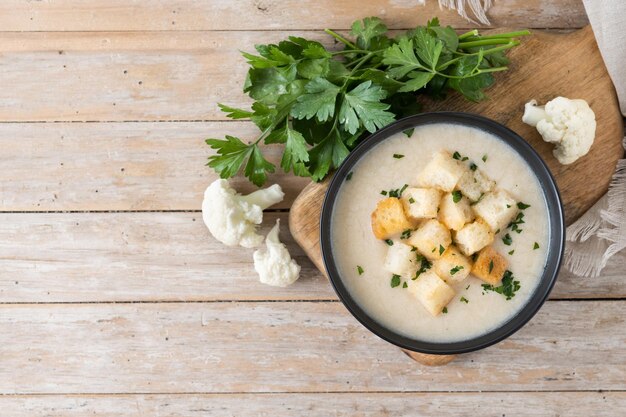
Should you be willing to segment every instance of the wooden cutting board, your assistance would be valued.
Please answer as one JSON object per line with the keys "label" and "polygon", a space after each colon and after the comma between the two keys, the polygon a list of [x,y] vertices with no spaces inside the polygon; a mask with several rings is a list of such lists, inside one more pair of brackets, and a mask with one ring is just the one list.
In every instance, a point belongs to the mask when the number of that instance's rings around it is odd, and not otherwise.
{"label": "wooden cutting board", "polygon": [[[558,184],[565,209],[566,224],[572,223],[594,204],[607,190],[618,159],[623,156],[622,142],[624,127],[613,86],[603,62],[590,26],[567,34],[559,33],[535,32],[509,54],[511,62],[509,71],[498,74],[496,83],[487,92],[489,99],[480,103],[472,103],[455,94],[443,101],[424,101],[424,111],[462,111],[480,114],[506,125],[528,141],[546,162]],[[544,142],[534,128],[521,122],[525,102],[535,98],[542,104],[559,95],[570,98],[585,99],[596,114],[597,126],[595,141],[589,153],[572,165],[563,166],[552,155],[553,146]],[[316,266],[325,274],[319,243],[319,223],[322,204],[329,180],[319,183],[312,183],[303,190],[294,202],[290,211],[289,224],[292,235]],[[406,352],[415,359],[430,365],[440,365],[448,362],[452,357],[434,357]]]}

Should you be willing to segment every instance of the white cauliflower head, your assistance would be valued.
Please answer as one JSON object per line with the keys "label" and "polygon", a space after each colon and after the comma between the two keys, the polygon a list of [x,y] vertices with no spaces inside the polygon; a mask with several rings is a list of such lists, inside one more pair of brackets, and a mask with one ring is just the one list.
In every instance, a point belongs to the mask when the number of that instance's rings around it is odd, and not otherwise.
{"label": "white cauliflower head", "polygon": [[525,111],[521,121],[535,127],[546,142],[557,144],[553,152],[554,156],[558,159],[561,164],[571,164],[581,157],[588,153],[594,141],[596,127],[595,114],[584,99],[570,99],[563,97],[556,97],[544,106],[537,106],[537,100],[532,100],[525,105]]}
{"label": "white cauliflower head", "polygon": [[300,266],[291,257],[285,245],[279,241],[279,228],[280,222],[278,218],[276,224],[268,234],[266,238],[266,248],[257,250],[253,253],[254,265],[262,283],[274,286],[285,287],[293,283],[299,278]]}
{"label": "white cauliflower head", "polygon": [[227,181],[223,179],[217,179],[205,191],[202,206],[203,221],[213,236],[221,242],[228,246],[234,246],[238,245],[248,248],[259,246],[263,241],[263,236],[256,234],[256,226],[262,222],[263,210],[281,201],[284,196],[280,186],[276,184],[264,189],[256,191],[246,196],[242,196],[232,189]]}

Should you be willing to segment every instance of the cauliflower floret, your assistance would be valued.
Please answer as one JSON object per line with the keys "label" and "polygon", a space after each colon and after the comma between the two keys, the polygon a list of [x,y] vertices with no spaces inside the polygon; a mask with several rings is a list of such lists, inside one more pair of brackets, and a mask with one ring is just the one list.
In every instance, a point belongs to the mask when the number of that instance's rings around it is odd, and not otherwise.
{"label": "cauliflower floret", "polygon": [[588,153],[594,141],[596,127],[595,114],[584,99],[570,99],[563,97],[556,97],[544,106],[537,106],[537,100],[532,100],[526,104],[522,121],[536,128],[546,142],[558,144],[552,152],[561,164],[571,164],[581,157]]}
{"label": "cauliflower floret", "polygon": [[262,222],[263,210],[281,201],[284,197],[281,187],[276,184],[264,189],[256,191],[246,196],[242,196],[232,189],[227,181],[223,179],[217,179],[205,191],[202,206],[203,220],[211,233],[216,239],[228,246],[240,245],[247,248],[255,247],[263,243],[263,237],[256,233],[256,226]]}
{"label": "cauliflower floret", "polygon": [[295,282],[299,277],[301,267],[292,259],[285,245],[279,241],[279,230],[280,222],[278,218],[276,224],[268,234],[265,241],[266,245],[266,249],[260,249],[255,251],[253,255],[255,269],[259,275],[261,282],[272,286],[285,287]]}

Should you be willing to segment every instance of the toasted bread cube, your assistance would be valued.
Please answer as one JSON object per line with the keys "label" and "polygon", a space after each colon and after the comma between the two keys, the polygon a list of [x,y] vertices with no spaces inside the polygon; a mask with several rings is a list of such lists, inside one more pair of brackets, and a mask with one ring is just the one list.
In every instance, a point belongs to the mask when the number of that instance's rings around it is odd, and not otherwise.
{"label": "toasted bread cube", "polygon": [[396,274],[408,279],[414,276],[417,270],[416,253],[411,246],[405,244],[398,240],[394,240],[392,246],[389,246],[383,267],[392,274]]}
{"label": "toasted bread cube", "polygon": [[450,232],[445,226],[435,219],[431,219],[422,224],[419,229],[413,232],[411,236],[408,240],[409,244],[417,248],[419,252],[423,254],[427,258],[431,260],[440,258],[445,250],[451,243],[451,236]]}
{"label": "toasted bread cube", "polygon": [[401,200],[403,204],[406,215],[412,220],[416,220],[436,218],[442,193],[438,190],[433,188],[420,188],[410,187],[405,190],[402,196]]}
{"label": "toasted bread cube", "polygon": [[489,226],[495,234],[500,230],[504,230],[513,219],[518,211],[515,200],[505,191],[501,190],[497,190],[484,194],[483,198],[473,206],[475,214],[484,220]]}
{"label": "toasted bread cube", "polygon": [[470,274],[472,267],[471,261],[465,256],[452,244],[444,253],[442,257],[433,263],[433,270],[447,283],[451,285],[456,284],[461,282]]}
{"label": "toasted bread cube", "polygon": [[508,266],[507,260],[491,246],[487,246],[479,252],[471,271],[476,277],[492,285],[499,285]]}
{"label": "toasted bread cube", "polygon": [[381,239],[387,239],[395,234],[400,233],[407,229],[413,228],[412,223],[406,218],[402,204],[398,198],[391,197],[379,201],[374,211],[371,215],[372,230],[376,238]]}
{"label": "toasted bread cube", "polygon": [[484,172],[479,169],[471,170],[468,167],[459,181],[456,187],[459,190],[473,202],[479,200],[481,195],[490,191],[495,187],[495,181],[491,180]]}
{"label": "toasted bread cube", "polygon": [[453,190],[464,173],[464,166],[457,160],[453,159],[452,155],[446,151],[440,151],[434,155],[430,162],[427,164],[419,175],[417,181],[421,187],[430,188],[436,188],[445,192],[449,192]]}
{"label": "toasted bread cube", "polygon": [[452,193],[448,193],[443,196],[440,205],[439,219],[447,228],[457,231],[461,229],[465,224],[474,220],[474,214],[468,200],[464,195],[456,204]]}
{"label": "toasted bread cube", "polygon": [[479,220],[473,222],[466,225],[456,233],[455,240],[457,246],[464,255],[469,256],[477,252],[486,246],[492,243],[494,239],[494,235],[487,224]]}
{"label": "toasted bread cube", "polygon": [[444,307],[451,301],[455,294],[454,289],[447,284],[433,271],[431,270],[423,273],[415,280],[408,280],[408,291],[434,316],[439,315]]}

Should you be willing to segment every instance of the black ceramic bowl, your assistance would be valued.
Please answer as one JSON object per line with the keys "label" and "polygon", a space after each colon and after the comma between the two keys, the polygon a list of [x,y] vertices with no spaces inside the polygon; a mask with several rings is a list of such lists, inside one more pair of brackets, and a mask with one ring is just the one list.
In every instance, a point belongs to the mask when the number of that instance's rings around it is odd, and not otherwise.
{"label": "black ceramic bowl", "polygon": [[[321,217],[321,247],[324,263],[331,282],[340,299],[355,318],[371,331],[383,339],[404,349],[429,354],[453,354],[464,353],[484,348],[503,340],[514,333],[530,320],[546,300],[555,282],[560,266],[564,247],[565,231],[563,210],[558,190],[554,180],[545,163],[527,142],[510,129],[492,120],[474,114],[451,112],[436,112],[416,115],[399,120],[369,136],[351,152],[335,174],[331,182],[324,201]],[[366,313],[353,298],[343,283],[334,259],[331,242],[331,229],[333,209],[342,184],[357,162],[372,148],[389,137],[410,128],[436,123],[452,123],[481,129],[494,135],[506,143],[524,159],[534,172],[542,187],[549,211],[549,224],[551,229],[547,260],[542,277],[534,293],[526,304],[516,315],[496,329],[475,338],[456,342],[436,343],[410,338],[397,333],[381,325]]]}

